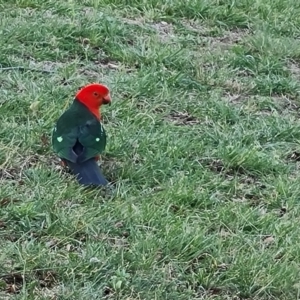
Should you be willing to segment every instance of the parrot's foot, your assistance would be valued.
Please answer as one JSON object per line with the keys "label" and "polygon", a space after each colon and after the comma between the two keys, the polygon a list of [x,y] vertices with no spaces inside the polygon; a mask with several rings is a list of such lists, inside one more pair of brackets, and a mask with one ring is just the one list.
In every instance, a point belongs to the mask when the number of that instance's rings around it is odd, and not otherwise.
{"label": "parrot's foot", "polygon": [[60,163],[62,167],[66,167],[68,165],[64,162],[66,161],[60,160]]}

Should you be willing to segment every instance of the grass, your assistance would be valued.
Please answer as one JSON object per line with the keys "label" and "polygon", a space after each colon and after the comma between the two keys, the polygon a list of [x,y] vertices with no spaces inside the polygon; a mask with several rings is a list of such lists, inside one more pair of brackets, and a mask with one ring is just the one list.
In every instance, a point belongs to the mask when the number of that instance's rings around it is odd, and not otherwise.
{"label": "grass", "polygon": [[[300,292],[299,278],[300,266],[299,216],[300,180],[300,123],[299,119],[300,67],[300,5],[297,0],[206,0],[169,1],[146,0],[84,0],[80,1],[2,0],[0,4],[0,66],[1,99],[0,104],[0,299],[208,299],[287,299],[298,299]],[[61,169],[50,145],[50,135],[55,122],[72,100],[79,87],[93,81],[106,83],[112,91],[113,105],[103,109],[105,128],[108,134],[108,143],[103,159],[103,171],[108,178],[116,183],[113,192],[83,190],[75,180]]]}

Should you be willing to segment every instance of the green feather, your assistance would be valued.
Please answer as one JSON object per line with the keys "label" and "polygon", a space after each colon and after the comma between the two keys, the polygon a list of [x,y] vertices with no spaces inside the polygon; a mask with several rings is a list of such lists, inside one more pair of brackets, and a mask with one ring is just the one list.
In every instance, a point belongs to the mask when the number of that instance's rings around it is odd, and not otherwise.
{"label": "green feather", "polygon": [[[75,99],[69,109],[62,114],[52,132],[52,142],[53,150],[57,153],[60,158],[74,162],[82,162],[98,155],[104,151],[106,144],[106,134],[102,124],[99,121],[89,110],[86,106]],[[84,153],[82,156],[78,157],[72,150],[77,141],[81,143],[84,148]]]}

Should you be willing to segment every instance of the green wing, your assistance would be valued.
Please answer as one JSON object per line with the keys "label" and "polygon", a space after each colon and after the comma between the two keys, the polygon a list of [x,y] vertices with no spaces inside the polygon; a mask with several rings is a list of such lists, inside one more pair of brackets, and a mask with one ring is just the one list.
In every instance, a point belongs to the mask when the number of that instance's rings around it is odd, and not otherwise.
{"label": "green wing", "polygon": [[57,153],[60,158],[64,158],[69,160],[73,162],[76,162],[77,158],[72,156],[70,149],[72,149],[76,143],[78,134],[78,131],[77,126],[69,126],[69,124],[63,125],[64,123],[64,119],[68,117],[69,114],[68,111],[62,115],[58,121],[52,132],[52,142],[53,150]]}
{"label": "green wing", "polygon": [[80,127],[80,131],[78,139],[79,143],[83,146],[85,150],[84,153],[84,160],[85,160],[100,154],[104,151],[106,144],[106,134],[104,129],[101,123],[95,118],[92,120],[90,120],[86,122],[86,124]]}
{"label": "green wing", "polygon": [[98,155],[104,151],[106,144],[106,134],[102,125],[92,113],[82,104],[75,100],[72,105],[58,120],[57,123],[52,132],[52,140],[53,150],[57,153],[60,158],[69,160],[75,163],[78,162],[82,162]]}

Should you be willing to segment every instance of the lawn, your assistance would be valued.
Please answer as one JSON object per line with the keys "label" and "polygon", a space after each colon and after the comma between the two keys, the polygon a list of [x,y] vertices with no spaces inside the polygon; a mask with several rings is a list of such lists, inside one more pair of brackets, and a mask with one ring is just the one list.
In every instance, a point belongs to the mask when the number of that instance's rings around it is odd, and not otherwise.
{"label": "lawn", "polygon": [[[37,0],[0,0],[0,151],[0,299],[58,299],[183,300],[192,299],[219,300],[234,299],[263,300],[268,299],[293,300],[300,296],[300,120],[300,0],[294,0],[131,0],[83,0],[79,1]],[[102,171],[114,184],[112,190],[85,190],[60,165],[50,145],[51,131],[57,119],[70,104],[78,88],[90,82],[102,82],[111,89],[112,105],[102,109],[104,125],[108,136],[107,147],[102,159]]]}

